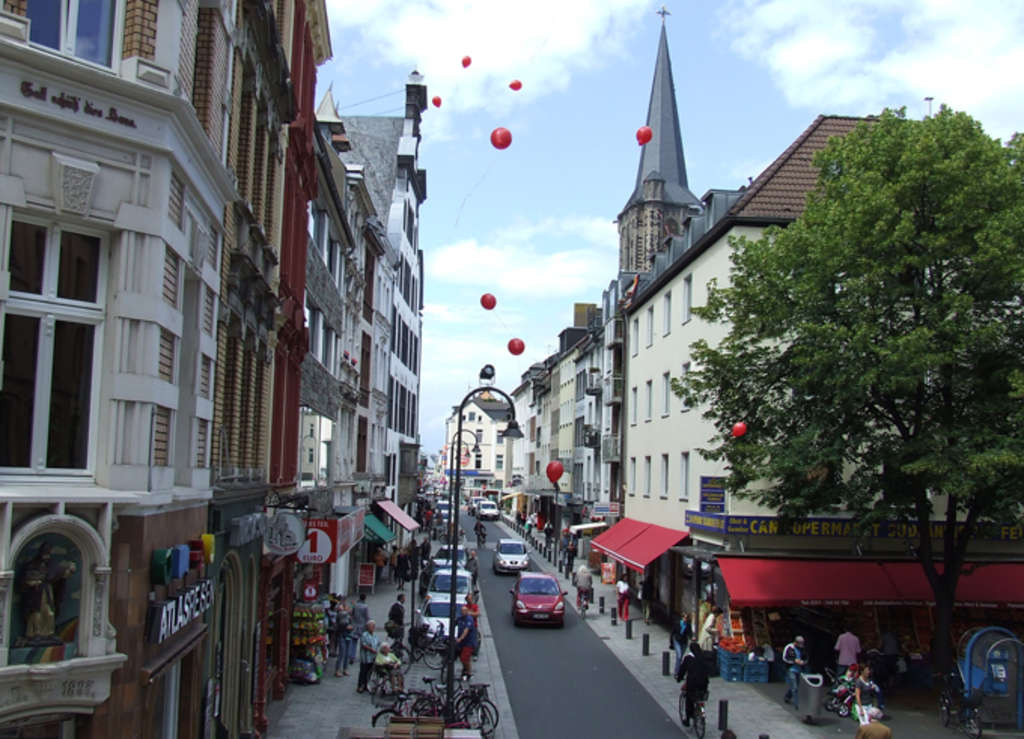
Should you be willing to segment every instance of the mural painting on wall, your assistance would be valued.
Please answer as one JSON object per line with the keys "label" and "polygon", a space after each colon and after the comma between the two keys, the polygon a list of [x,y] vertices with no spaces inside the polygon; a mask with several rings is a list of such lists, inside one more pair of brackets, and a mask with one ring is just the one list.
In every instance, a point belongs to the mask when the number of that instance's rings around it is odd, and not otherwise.
{"label": "mural painting on wall", "polygon": [[81,604],[81,581],[82,556],[76,545],[68,538],[59,534],[49,533],[35,537],[21,549],[15,563],[16,579],[12,604],[10,663],[38,663],[58,661],[76,656],[77,631]]}

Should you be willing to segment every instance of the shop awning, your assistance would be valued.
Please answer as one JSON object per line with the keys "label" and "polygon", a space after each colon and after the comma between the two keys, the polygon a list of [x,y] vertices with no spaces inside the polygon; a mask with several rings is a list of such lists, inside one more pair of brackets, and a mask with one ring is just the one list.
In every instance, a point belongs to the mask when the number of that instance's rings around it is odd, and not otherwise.
{"label": "shop awning", "polygon": [[672,529],[628,518],[624,518],[609,529],[592,540],[591,546],[630,568],[642,572],[649,563],[663,554],[668,548],[677,544],[689,536],[688,531]]}
{"label": "shop awning", "polygon": [[374,542],[381,544],[385,544],[391,541],[395,538],[395,534],[387,528],[387,526],[374,515],[369,513],[365,515],[364,524],[364,529],[367,537]]}
{"label": "shop awning", "polygon": [[[717,558],[733,606],[765,607],[799,605],[925,605],[934,602],[934,595],[920,564],[915,561],[841,560],[815,560],[734,556],[719,554]],[[958,582],[956,598],[958,605],[981,607],[1024,604],[1024,563],[971,563]]]}
{"label": "shop awning", "polygon": [[595,532],[596,529],[607,527],[607,524],[602,522],[591,522],[591,523],[571,525],[569,528],[570,533],[575,535],[591,533]]}
{"label": "shop awning", "polygon": [[387,499],[375,501],[378,506],[394,521],[408,531],[412,532],[420,528],[420,525],[411,517],[402,510],[398,505]]}

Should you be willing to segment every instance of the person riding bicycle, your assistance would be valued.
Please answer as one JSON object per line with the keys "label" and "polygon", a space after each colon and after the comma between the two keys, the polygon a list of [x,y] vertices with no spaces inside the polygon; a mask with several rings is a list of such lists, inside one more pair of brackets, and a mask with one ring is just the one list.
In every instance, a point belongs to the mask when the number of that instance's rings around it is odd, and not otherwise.
{"label": "person riding bicycle", "polygon": [[585,564],[581,564],[574,576],[574,580],[577,590],[577,596],[576,600],[577,608],[581,606],[582,597],[586,595],[588,603],[591,603],[593,599],[592,575],[589,569]]}
{"label": "person riding bicycle", "polygon": [[698,701],[704,700],[708,689],[709,679],[708,669],[704,661],[703,654],[697,641],[691,641],[688,652],[684,657],[675,675],[676,682],[686,681],[682,688],[686,695],[685,702],[685,717],[682,723],[684,727],[689,727],[691,720],[696,713],[695,706]]}
{"label": "person riding bicycle", "polygon": [[482,521],[478,520],[474,526],[474,531],[479,547],[483,546],[486,540],[486,528]]}

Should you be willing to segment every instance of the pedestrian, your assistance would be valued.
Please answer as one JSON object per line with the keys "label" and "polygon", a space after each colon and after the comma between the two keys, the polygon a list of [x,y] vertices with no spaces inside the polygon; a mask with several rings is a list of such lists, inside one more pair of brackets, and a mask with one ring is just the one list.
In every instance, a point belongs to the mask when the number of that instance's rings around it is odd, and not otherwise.
{"label": "pedestrian", "polygon": [[467,606],[463,605],[461,611],[461,615],[456,624],[457,631],[456,642],[459,652],[459,658],[463,667],[461,678],[469,678],[472,674],[472,654],[478,640],[478,634],[474,620]]}
{"label": "pedestrian", "polygon": [[554,536],[554,526],[549,520],[545,525],[544,530],[545,540],[546,546],[550,547]]}
{"label": "pedestrian", "polygon": [[627,622],[629,618],[629,595],[630,587],[625,578],[625,574],[623,574],[616,583],[618,615],[619,619]]}
{"label": "pedestrian", "polygon": [[425,536],[420,546],[420,556],[421,564],[425,565],[430,560],[431,550],[430,540],[429,536]]}
{"label": "pedestrian", "polygon": [[863,724],[859,726],[854,739],[892,739],[893,733],[891,729],[885,725],[877,721],[873,721],[868,724]]}
{"label": "pedestrian", "polygon": [[394,581],[396,578],[397,563],[399,551],[397,545],[392,547],[392,548],[388,558],[388,563],[389,567],[387,575],[390,580]]}
{"label": "pedestrian", "polygon": [[717,640],[718,633],[716,623],[718,618],[722,613],[722,609],[717,606],[713,606],[702,623],[699,641],[702,650],[707,651],[712,650]]}
{"label": "pedestrian", "polygon": [[645,572],[641,587],[641,600],[645,624],[650,624],[650,617],[651,603],[654,597],[654,581],[653,576],[649,573]]}
{"label": "pedestrian", "polygon": [[355,654],[355,643],[353,617],[352,610],[348,605],[344,596],[342,596],[337,606],[336,637],[339,645],[335,668],[334,677],[340,677],[348,674],[348,665],[354,662]]}
{"label": "pedestrian", "polygon": [[670,633],[670,647],[675,651],[676,657],[674,672],[678,672],[685,651],[689,643],[694,637],[687,613],[683,613],[675,622]]}
{"label": "pedestrian", "polygon": [[402,642],[404,638],[404,632],[405,594],[401,592],[397,596],[397,598],[390,608],[388,614],[388,621],[389,627],[387,631],[388,636],[398,643]]}
{"label": "pedestrian", "polygon": [[384,576],[384,572],[387,562],[387,554],[382,546],[378,546],[373,556],[373,560],[376,570],[376,580],[378,583],[383,582]]}
{"label": "pedestrian", "polygon": [[478,583],[479,563],[476,550],[470,550],[468,558],[464,568],[471,574],[471,591],[474,593],[478,592],[477,583]]}
{"label": "pedestrian", "polygon": [[380,640],[375,633],[375,621],[371,619],[366,623],[366,627],[359,639],[359,653],[360,663],[356,693],[366,692],[369,675],[374,664],[380,644]]}
{"label": "pedestrian", "polygon": [[837,657],[838,674],[842,674],[846,672],[850,665],[858,662],[858,657],[861,650],[861,645],[858,637],[851,632],[847,627],[838,637],[834,647]]}
{"label": "pedestrian", "polygon": [[683,727],[688,727],[695,712],[695,703],[703,698],[708,689],[709,678],[708,669],[699,645],[696,641],[691,641],[689,650],[680,664],[675,674],[676,681],[681,682],[685,677],[686,683],[684,688],[685,696],[685,716],[682,722]]}
{"label": "pedestrian", "polygon": [[407,548],[403,547],[399,552],[397,556],[397,560],[395,577],[398,590],[404,589],[405,583],[409,578],[410,560]]}
{"label": "pedestrian", "polygon": [[360,593],[357,602],[352,609],[353,636],[356,640],[361,636],[367,624],[370,619],[368,606],[366,602],[366,593]]}
{"label": "pedestrian", "polygon": [[480,633],[479,622],[480,610],[477,601],[477,597],[471,593],[466,595],[466,604],[470,614],[474,620],[474,624],[477,630],[477,643],[473,652],[474,660],[479,652],[482,641],[482,634]]}
{"label": "pedestrian", "polygon": [[328,636],[328,657],[337,656],[339,648],[339,642],[340,632],[338,628],[339,606],[339,599],[333,594],[329,596],[328,606],[325,611],[326,623],[326,632]]}
{"label": "pedestrian", "polygon": [[879,687],[871,678],[871,670],[870,665],[861,665],[861,670],[855,684],[855,700],[858,718],[862,724],[867,723],[885,718],[883,710],[879,707],[880,691]]}
{"label": "pedestrian", "polygon": [[574,562],[578,549],[578,537],[571,535],[569,539],[569,545],[566,554],[568,562],[568,568],[570,569],[574,567]]}
{"label": "pedestrian", "polygon": [[805,638],[799,634],[795,639],[784,647],[782,656],[786,671],[786,679],[787,689],[784,699],[787,703],[792,701],[794,708],[798,709],[798,687],[800,676],[806,665]]}

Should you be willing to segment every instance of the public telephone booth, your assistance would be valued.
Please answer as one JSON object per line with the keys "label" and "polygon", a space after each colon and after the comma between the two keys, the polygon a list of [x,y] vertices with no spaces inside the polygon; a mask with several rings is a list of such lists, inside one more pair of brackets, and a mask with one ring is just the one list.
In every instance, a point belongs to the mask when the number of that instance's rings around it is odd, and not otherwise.
{"label": "public telephone booth", "polygon": [[979,689],[984,696],[981,708],[981,720],[983,724],[1024,729],[1024,644],[1013,632],[1001,627],[986,627],[969,630],[961,638],[958,653],[959,665],[967,690]]}

